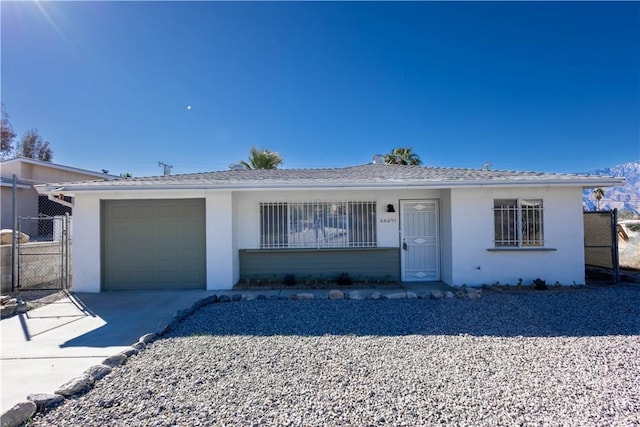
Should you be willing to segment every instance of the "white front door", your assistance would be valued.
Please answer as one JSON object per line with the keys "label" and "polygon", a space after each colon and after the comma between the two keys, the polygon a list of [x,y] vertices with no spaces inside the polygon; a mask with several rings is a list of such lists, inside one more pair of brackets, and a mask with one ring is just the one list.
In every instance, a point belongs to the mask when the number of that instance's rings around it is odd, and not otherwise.
{"label": "white front door", "polygon": [[401,227],[400,231],[401,247],[401,281],[435,281],[440,280],[439,255],[439,212],[437,200],[403,200],[401,204]]}

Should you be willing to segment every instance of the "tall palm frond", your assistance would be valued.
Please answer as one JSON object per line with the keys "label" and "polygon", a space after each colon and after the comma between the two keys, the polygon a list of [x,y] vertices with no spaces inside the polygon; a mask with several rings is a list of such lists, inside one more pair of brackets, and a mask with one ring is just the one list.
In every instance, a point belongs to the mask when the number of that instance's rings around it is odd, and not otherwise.
{"label": "tall palm frond", "polygon": [[394,149],[389,153],[385,155],[384,159],[385,163],[389,164],[404,165],[421,165],[422,161],[417,154],[413,152],[413,147],[399,147]]}
{"label": "tall palm frond", "polygon": [[251,147],[247,161],[241,161],[238,163],[246,169],[277,169],[280,165],[284,163],[284,160],[280,154],[263,148],[259,149],[255,147]]}

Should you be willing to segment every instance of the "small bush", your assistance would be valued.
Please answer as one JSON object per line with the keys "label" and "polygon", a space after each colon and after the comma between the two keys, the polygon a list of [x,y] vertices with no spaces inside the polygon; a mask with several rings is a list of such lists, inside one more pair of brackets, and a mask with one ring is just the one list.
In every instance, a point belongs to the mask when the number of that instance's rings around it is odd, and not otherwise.
{"label": "small bush", "polygon": [[535,289],[540,290],[544,290],[548,289],[548,288],[546,284],[546,280],[543,280],[539,278],[536,278],[533,282],[532,284],[534,288]]}
{"label": "small bush", "polygon": [[292,286],[296,284],[296,279],[294,274],[286,274],[283,279],[283,284],[286,286]]}
{"label": "small bush", "polygon": [[351,286],[353,282],[351,278],[348,273],[341,273],[336,280],[337,284],[341,286]]}

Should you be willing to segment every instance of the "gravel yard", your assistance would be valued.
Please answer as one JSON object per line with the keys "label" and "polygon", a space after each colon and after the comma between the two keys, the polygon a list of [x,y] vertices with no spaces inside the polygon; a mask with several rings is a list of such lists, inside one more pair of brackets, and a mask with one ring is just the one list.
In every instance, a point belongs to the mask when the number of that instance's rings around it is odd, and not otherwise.
{"label": "gravel yard", "polygon": [[311,426],[355,425],[359,426],[402,425],[640,425],[640,284],[563,290],[486,292],[481,299],[255,301],[220,303],[204,307],[180,324],[178,328],[100,381],[88,393],[34,418],[32,426],[141,426],[280,425]]}

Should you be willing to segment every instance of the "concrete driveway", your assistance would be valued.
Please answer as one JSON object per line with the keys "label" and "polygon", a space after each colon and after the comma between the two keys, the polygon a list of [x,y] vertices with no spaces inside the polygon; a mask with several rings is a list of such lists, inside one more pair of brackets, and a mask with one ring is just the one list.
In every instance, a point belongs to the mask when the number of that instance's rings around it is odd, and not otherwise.
{"label": "concrete driveway", "polygon": [[25,401],[29,393],[52,393],[68,381],[80,375],[91,366],[99,364],[106,358],[126,349],[146,333],[155,332],[163,322],[169,322],[176,311],[189,308],[198,300],[217,293],[216,291],[131,291],[105,292],[98,294],[77,293],[43,307],[0,321],[1,347],[0,375],[2,380],[1,385],[0,414],[5,412],[19,402]]}

